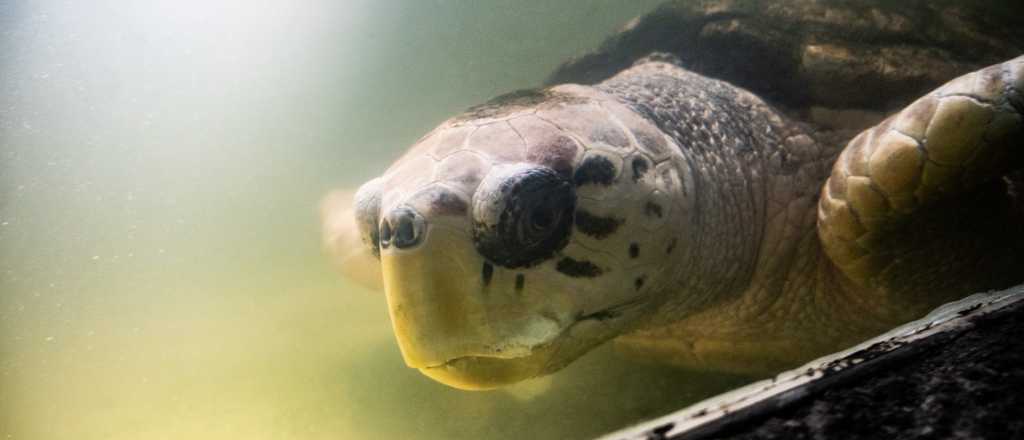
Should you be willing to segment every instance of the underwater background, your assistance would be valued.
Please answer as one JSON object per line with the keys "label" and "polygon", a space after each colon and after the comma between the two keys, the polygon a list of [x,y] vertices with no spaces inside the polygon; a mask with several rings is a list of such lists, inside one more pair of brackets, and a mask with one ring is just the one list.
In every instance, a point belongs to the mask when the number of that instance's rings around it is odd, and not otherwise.
{"label": "underwater background", "polygon": [[539,85],[563,61],[591,49],[634,17],[655,8],[662,0],[486,1],[433,0],[264,2],[226,1],[0,1],[0,439],[199,439],[496,438],[587,438],[671,411],[751,380],[638,363],[617,355],[610,347],[597,350],[556,375],[545,393],[531,384],[508,391],[468,392],[447,388],[404,366],[392,335],[383,294],[345,283],[321,253],[317,203],[332,188],[352,187],[376,175],[424,133],[448,117],[500,93]]}

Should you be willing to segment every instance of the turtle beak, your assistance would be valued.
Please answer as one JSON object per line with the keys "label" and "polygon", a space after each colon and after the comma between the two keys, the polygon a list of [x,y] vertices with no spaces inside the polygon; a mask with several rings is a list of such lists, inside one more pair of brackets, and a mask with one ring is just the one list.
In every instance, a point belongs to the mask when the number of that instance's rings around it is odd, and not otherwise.
{"label": "turtle beak", "polygon": [[488,339],[483,307],[479,296],[470,291],[457,261],[444,253],[420,252],[384,252],[381,260],[386,294],[392,325],[406,364],[414,368],[441,365],[450,359],[471,351],[472,342]]}
{"label": "turtle beak", "polygon": [[504,303],[483,292],[479,268],[484,264],[467,237],[447,228],[432,228],[423,243],[412,249],[382,248],[381,259],[385,290],[393,329],[406,364],[447,385],[463,389],[486,389],[513,383],[541,374],[552,349],[552,343],[564,328],[559,322],[522,309],[511,303]]}

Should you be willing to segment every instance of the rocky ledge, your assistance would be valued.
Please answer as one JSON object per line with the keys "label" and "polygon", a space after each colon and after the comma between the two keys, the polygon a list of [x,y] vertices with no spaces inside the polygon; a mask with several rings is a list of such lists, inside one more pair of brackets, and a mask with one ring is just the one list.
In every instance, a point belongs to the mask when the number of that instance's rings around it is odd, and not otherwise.
{"label": "rocky ledge", "polygon": [[697,404],[673,414],[606,437],[605,440],[709,439],[837,439],[886,438],[917,439],[961,438],[1024,438],[1024,396],[1019,391],[1024,389],[1024,285],[1001,292],[978,295],[942,307],[926,317],[846,351],[822,358],[806,365]]}

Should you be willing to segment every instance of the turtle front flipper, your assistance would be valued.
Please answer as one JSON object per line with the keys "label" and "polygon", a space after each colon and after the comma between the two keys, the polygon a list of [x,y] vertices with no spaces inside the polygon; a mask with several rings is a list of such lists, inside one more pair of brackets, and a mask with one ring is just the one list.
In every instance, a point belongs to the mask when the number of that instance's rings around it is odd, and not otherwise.
{"label": "turtle front flipper", "polygon": [[995,288],[1024,277],[1021,253],[1024,249],[1019,200],[1015,186],[1019,185],[1024,154],[1024,56],[955,79],[853,139],[839,157],[822,192],[818,213],[818,231],[824,248],[834,264],[855,283],[886,295],[882,301],[899,300],[925,310],[936,305],[932,298],[943,300],[975,290]]}

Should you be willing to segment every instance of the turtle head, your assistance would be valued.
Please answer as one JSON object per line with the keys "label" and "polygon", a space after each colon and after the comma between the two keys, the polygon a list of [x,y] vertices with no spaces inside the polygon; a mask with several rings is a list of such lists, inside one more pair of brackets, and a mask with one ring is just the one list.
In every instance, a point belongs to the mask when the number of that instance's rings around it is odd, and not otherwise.
{"label": "turtle head", "polygon": [[589,88],[564,86],[490,103],[444,123],[413,146],[384,175],[365,184],[355,196],[355,212],[364,242],[379,256],[393,328],[406,364],[443,383],[462,389],[489,389],[557,371],[599,344],[636,327],[657,304],[659,288],[666,283],[673,249],[680,246],[678,232],[666,220],[679,205],[671,198],[685,186],[669,156],[665,136],[632,112]]}

